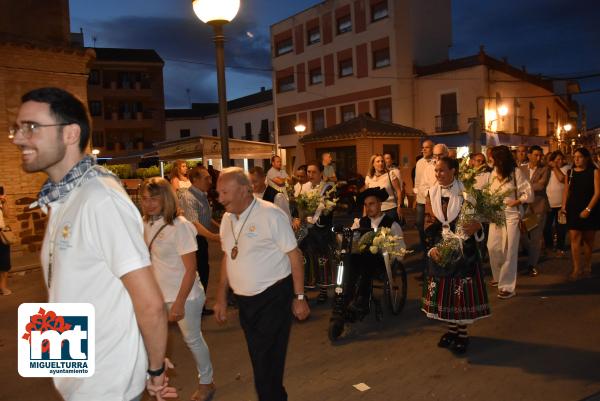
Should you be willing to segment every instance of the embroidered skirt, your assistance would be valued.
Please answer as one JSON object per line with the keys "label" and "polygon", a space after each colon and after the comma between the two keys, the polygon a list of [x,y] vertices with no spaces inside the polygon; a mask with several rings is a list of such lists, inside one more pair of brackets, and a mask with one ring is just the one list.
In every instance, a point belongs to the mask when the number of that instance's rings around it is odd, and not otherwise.
{"label": "embroidered skirt", "polygon": [[488,317],[491,313],[486,288],[481,276],[480,267],[476,266],[474,275],[469,277],[447,277],[429,276],[424,283],[421,310],[430,318],[460,324],[469,324],[481,318]]}

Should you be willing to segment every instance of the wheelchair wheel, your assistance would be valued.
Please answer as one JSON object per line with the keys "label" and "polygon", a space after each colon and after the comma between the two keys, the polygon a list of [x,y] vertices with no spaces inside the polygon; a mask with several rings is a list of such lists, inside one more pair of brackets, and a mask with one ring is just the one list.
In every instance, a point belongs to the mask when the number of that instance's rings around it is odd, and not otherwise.
{"label": "wheelchair wheel", "polygon": [[386,277],[384,281],[384,291],[386,303],[392,314],[396,315],[400,313],[405,305],[407,294],[407,274],[402,262],[395,261],[392,266],[392,279],[391,281]]}
{"label": "wheelchair wheel", "polygon": [[328,333],[329,341],[334,342],[339,338],[343,331],[344,327],[344,321],[342,320],[336,319],[332,319],[329,324]]}

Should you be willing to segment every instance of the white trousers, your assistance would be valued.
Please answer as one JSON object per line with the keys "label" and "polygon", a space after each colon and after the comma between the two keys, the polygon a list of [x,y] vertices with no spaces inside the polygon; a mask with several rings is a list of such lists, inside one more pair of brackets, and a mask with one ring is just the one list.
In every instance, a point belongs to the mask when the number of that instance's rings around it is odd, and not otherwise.
{"label": "white trousers", "polygon": [[516,285],[517,274],[518,252],[520,236],[518,212],[506,211],[506,224],[502,228],[490,223],[488,240],[487,244],[491,268],[494,281],[498,281],[498,289],[503,291],[514,292]]}

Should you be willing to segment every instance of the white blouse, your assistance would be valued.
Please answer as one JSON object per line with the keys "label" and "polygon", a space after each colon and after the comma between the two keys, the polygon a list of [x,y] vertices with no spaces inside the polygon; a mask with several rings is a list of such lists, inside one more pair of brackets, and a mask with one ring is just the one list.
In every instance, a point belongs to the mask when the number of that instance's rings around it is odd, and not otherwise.
{"label": "white blouse", "polygon": [[[490,188],[491,193],[505,192],[505,204],[509,201],[517,199],[521,200],[521,204],[530,203],[533,201],[533,193],[531,185],[528,178],[522,173],[521,169],[517,167],[514,172],[514,179],[512,175],[504,179],[500,179],[495,169],[489,176]],[[511,213],[521,212],[522,207],[509,207],[507,206],[504,212]]]}
{"label": "white blouse", "polygon": [[392,183],[396,178],[400,181],[395,172],[398,170],[389,170],[389,177],[387,172],[379,176],[375,175],[371,178],[368,174],[365,179],[365,185],[369,188],[381,188],[385,189],[389,196],[382,204],[381,210],[384,211],[396,208],[397,206],[395,195],[394,196],[395,190]]}
{"label": "white blouse", "polygon": [[[179,292],[185,272],[185,267],[183,263],[182,255],[197,251],[197,244],[196,239],[197,231],[193,224],[191,223],[182,216],[179,216],[174,220],[172,225],[168,225],[156,236],[151,249],[152,270],[163,295],[165,302],[174,302]],[[151,224],[150,222],[144,222],[144,239],[148,246],[157,232],[165,223],[162,217]],[[199,297],[203,289],[196,273],[196,279],[187,299],[190,300]]]}

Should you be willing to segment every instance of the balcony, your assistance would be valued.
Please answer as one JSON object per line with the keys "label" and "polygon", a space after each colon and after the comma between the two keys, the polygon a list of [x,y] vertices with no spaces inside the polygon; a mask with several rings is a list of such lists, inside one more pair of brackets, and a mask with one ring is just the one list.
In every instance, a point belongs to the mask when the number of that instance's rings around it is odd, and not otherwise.
{"label": "balcony", "polygon": [[524,134],[525,132],[525,123],[524,116],[517,116],[516,123],[517,123],[517,127],[516,132],[519,134]]}
{"label": "balcony", "polygon": [[539,120],[535,118],[529,119],[530,125],[529,135],[538,135],[539,133]]}
{"label": "balcony", "polygon": [[546,136],[553,136],[555,132],[555,123],[550,121],[547,122],[547,127]]}
{"label": "balcony", "polygon": [[458,113],[453,113],[451,114],[446,114],[435,116],[435,132],[437,133],[458,131]]}

